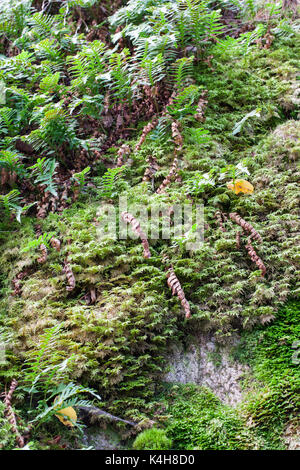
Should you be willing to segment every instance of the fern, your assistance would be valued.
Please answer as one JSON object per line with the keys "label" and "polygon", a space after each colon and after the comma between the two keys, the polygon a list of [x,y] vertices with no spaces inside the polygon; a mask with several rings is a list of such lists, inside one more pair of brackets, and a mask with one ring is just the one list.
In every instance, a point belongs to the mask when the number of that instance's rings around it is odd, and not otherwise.
{"label": "fern", "polygon": [[74,77],[71,83],[72,88],[78,89],[82,93],[87,94],[87,87],[94,93],[99,93],[99,87],[98,80],[100,80],[101,76],[106,70],[106,45],[100,41],[94,41],[88,46],[84,46],[80,52],[75,56],[67,56],[67,62],[72,76]]}
{"label": "fern", "polygon": [[40,247],[41,244],[45,245],[49,250],[51,247],[49,243],[51,239],[51,238],[55,236],[55,233],[53,232],[50,233],[45,233],[41,235],[36,239],[30,241],[21,251],[22,252],[27,252],[33,249],[33,250],[39,247]]}
{"label": "fern", "polygon": [[[30,352],[23,368],[23,390],[30,395],[30,408],[29,413],[33,418],[30,422],[41,424],[48,421],[53,415],[58,414],[57,407],[57,403],[53,400],[59,398],[58,402],[61,409],[70,406],[79,406],[88,405],[91,403],[78,398],[79,394],[87,393],[91,394],[100,401],[101,397],[93,390],[73,383],[73,382],[66,383],[68,380],[68,373],[75,361],[75,355],[65,358],[63,353],[57,350],[57,345],[58,339],[61,333],[61,326],[59,325],[47,329],[40,337],[39,347]],[[38,402],[37,406],[32,407],[34,394],[38,397]],[[47,404],[51,402],[50,406]]]}
{"label": "fern", "polygon": [[109,168],[103,176],[100,185],[100,193],[101,197],[108,199],[109,199],[113,198],[116,194],[116,189],[115,185],[117,180],[125,169],[125,165],[120,167],[113,168]]}
{"label": "fern", "polygon": [[14,172],[19,175],[24,175],[26,171],[23,164],[19,161],[25,157],[16,151],[8,150],[9,149],[5,150],[0,150],[0,169],[3,168],[9,171],[10,172]]}
{"label": "fern", "polygon": [[17,134],[19,129],[18,123],[16,117],[17,119],[17,114],[16,110],[7,107],[4,107],[0,108],[0,134],[13,136]]}
{"label": "fern", "polygon": [[32,170],[32,174],[35,178],[34,182],[43,186],[45,186],[45,192],[50,192],[53,196],[57,197],[57,186],[54,182],[53,179],[57,165],[58,165],[55,159],[46,159],[45,157],[41,158],[38,158],[37,162],[32,166],[28,168]]}
{"label": "fern", "polygon": [[171,126],[171,121],[169,117],[164,116],[159,118],[158,123],[154,130],[150,133],[149,137],[152,141],[157,142],[161,142],[165,140],[166,139],[166,135],[170,132]]}
{"label": "fern", "polygon": [[0,7],[0,14],[1,18],[0,23],[0,35],[3,34],[10,38],[15,38],[22,34],[22,32],[26,26],[28,21],[29,15],[33,10],[31,7],[31,0],[22,0],[14,1],[2,0]]}
{"label": "fern", "polygon": [[74,181],[78,184],[81,190],[86,182],[86,178],[89,173],[91,169],[90,167],[86,167],[86,168],[81,171],[82,172],[75,173],[73,174],[72,179]]}
{"label": "fern", "polygon": [[190,85],[180,91],[174,98],[172,104],[167,107],[168,113],[176,119],[180,119],[188,115],[192,115],[196,112],[197,104],[201,90],[200,88],[195,85]]}
{"label": "fern", "polygon": [[192,77],[193,71],[193,64],[194,56],[189,57],[185,57],[176,60],[176,61],[172,66],[170,74],[171,80],[176,90],[181,90],[185,86],[187,81]]}
{"label": "fern", "polygon": [[0,208],[2,207],[4,209],[4,213],[9,216],[14,215],[19,223],[21,223],[21,215],[26,212],[29,208],[33,206],[35,203],[25,206],[21,206],[20,203],[21,202],[20,193],[18,190],[13,190],[8,193],[9,194],[1,195],[0,196]]}
{"label": "fern", "polygon": [[56,91],[58,87],[58,83],[60,78],[60,73],[58,72],[55,73],[51,75],[48,75],[43,78],[40,83],[40,89],[45,92],[52,93]]}
{"label": "fern", "polygon": [[144,77],[144,83],[153,87],[159,82],[162,81],[165,76],[164,64],[164,60],[162,54],[160,53],[153,59],[148,58],[144,58],[141,63],[141,68],[144,73],[142,73],[142,77]]}
{"label": "fern", "polygon": [[54,27],[55,19],[54,17],[41,12],[36,12],[36,13],[32,15],[29,22],[30,24],[34,29],[40,37],[46,37],[51,35]]}
{"label": "fern", "polygon": [[204,144],[209,143],[211,140],[211,136],[208,131],[202,128],[190,128],[188,131],[188,137],[191,143],[195,144],[196,146],[200,147]]}
{"label": "fern", "polygon": [[246,8],[250,14],[251,17],[254,17],[256,13],[256,4],[255,0],[244,0],[244,4]]}
{"label": "fern", "polygon": [[50,60],[54,62],[62,62],[63,60],[62,53],[61,55],[60,49],[55,40],[55,39],[46,38],[38,43],[33,45],[33,47],[35,51],[38,58],[46,59]]}
{"label": "fern", "polygon": [[81,145],[80,139],[76,137],[75,130],[76,122],[68,117],[66,112],[59,104],[54,107],[46,105],[44,108],[36,108],[33,113],[32,117],[32,121],[39,122],[40,126],[39,129],[36,129],[23,139],[27,141],[34,147],[36,151],[44,151],[51,154],[63,145],[67,146],[72,149],[77,148]]}

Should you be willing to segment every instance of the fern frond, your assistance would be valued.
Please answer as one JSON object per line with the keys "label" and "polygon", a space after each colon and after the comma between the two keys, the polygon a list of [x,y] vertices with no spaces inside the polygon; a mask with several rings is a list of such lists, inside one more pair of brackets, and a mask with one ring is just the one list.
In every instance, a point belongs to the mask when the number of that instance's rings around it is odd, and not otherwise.
{"label": "fern frond", "polygon": [[193,72],[193,64],[194,56],[189,57],[184,57],[176,60],[176,62],[172,65],[170,73],[170,78],[172,83],[176,90],[181,90],[185,86],[187,81],[192,78]]}
{"label": "fern frond", "polygon": [[35,178],[34,182],[41,185],[45,185],[45,192],[50,192],[53,196],[57,197],[57,185],[54,183],[53,178],[55,174],[58,163],[53,159],[46,159],[45,157],[41,159],[38,157],[37,163],[32,166],[28,168],[32,170],[32,174]]}

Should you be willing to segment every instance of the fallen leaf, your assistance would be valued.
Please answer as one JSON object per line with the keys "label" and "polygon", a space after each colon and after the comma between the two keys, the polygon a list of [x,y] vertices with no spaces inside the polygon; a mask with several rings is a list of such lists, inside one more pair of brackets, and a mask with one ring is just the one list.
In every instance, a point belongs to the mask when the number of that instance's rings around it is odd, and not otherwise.
{"label": "fallen leaf", "polygon": [[239,194],[241,192],[247,194],[252,194],[254,190],[254,188],[252,184],[245,180],[235,180],[235,183],[232,182],[228,183],[227,184],[228,189],[229,189],[235,192],[235,194]]}
{"label": "fallen leaf", "polygon": [[[77,420],[77,416],[76,412],[73,407],[68,407],[60,409],[57,409],[63,404],[60,402],[55,406],[55,410],[59,412],[60,413],[55,415],[65,426],[74,427],[74,424]],[[58,396],[55,400],[56,403],[58,400]]]}

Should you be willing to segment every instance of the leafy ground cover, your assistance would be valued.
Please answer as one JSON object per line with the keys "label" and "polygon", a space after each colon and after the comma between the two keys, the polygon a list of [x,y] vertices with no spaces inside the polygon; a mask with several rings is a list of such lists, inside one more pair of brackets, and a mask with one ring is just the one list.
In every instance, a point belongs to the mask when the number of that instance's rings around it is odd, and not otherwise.
{"label": "leafy ground cover", "polygon": [[[0,414],[4,429],[12,430],[1,434],[0,444],[4,449],[18,445],[18,433],[29,448],[80,447],[80,426],[66,427],[56,419],[58,396],[64,409],[94,405],[139,425],[134,430],[121,420],[117,426],[125,437],[152,426],[136,445],[171,445],[175,448],[224,449],[281,448],[285,446],[283,435],[286,425],[296,418],[299,368],[290,362],[293,341],[297,340],[298,303],[286,303],[298,295],[299,173],[299,20],[293,6],[274,2],[264,6],[261,2],[132,0],[126,2],[68,1],[43,4],[24,0],[1,6],[0,43],[0,76],[4,99],[0,109],[1,224],[0,239],[0,336],[6,358],[0,369],[1,390],[7,395],[13,380],[20,382]],[[240,411],[227,408],[210,391],[187,385],[162,398],[158,393],[170,341],[197,330],[212,331],[222,343],[234,332],[242,333],[242,345],[235,358],[251,365],[250,392]],[[139,240],[99,238],[102,202],[116,205],[120,195],[126,195],[130,204],[141,204],[148,210],[164,203],[171,209],[176,203],[204,204],[205,243],[192,252],[186,247],[194,232],[166,240],[148,240],[150,257],[145,257],[144,245]],[[173,297],[167,281],[170,265],[180,285]],[[12,423],[15,411],[22,420],[17,427]],[[154,423],[166,429],[156,433]],[[160,219],[172,218],[172,211]]]}

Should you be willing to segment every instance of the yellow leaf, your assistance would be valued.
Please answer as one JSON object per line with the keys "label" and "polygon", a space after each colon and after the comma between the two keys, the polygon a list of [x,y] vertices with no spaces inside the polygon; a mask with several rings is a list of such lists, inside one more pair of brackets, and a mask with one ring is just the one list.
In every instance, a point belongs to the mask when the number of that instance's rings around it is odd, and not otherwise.
{"label": "yellow leaf", "polygon": [[[77,415],[73,407],[69,407],[61,409],[58,408],[63,405],[60,401],[55,407],[55,409],[60,413],[55,415],[62,423],[66,426],[74,427],[74,424],[77,420]],[[54,402],[58,401],[58,397],[57,397]]]}
{"label": "yellow leaf", "polygon": [[241,192],[247,194],[252,194],[254,190],[254,188],[252,184],[245,180],[235,180],[235,181],[234,185],[233,182],[227,183],[227,188],[235,192],[235,194],[237,194]]}

